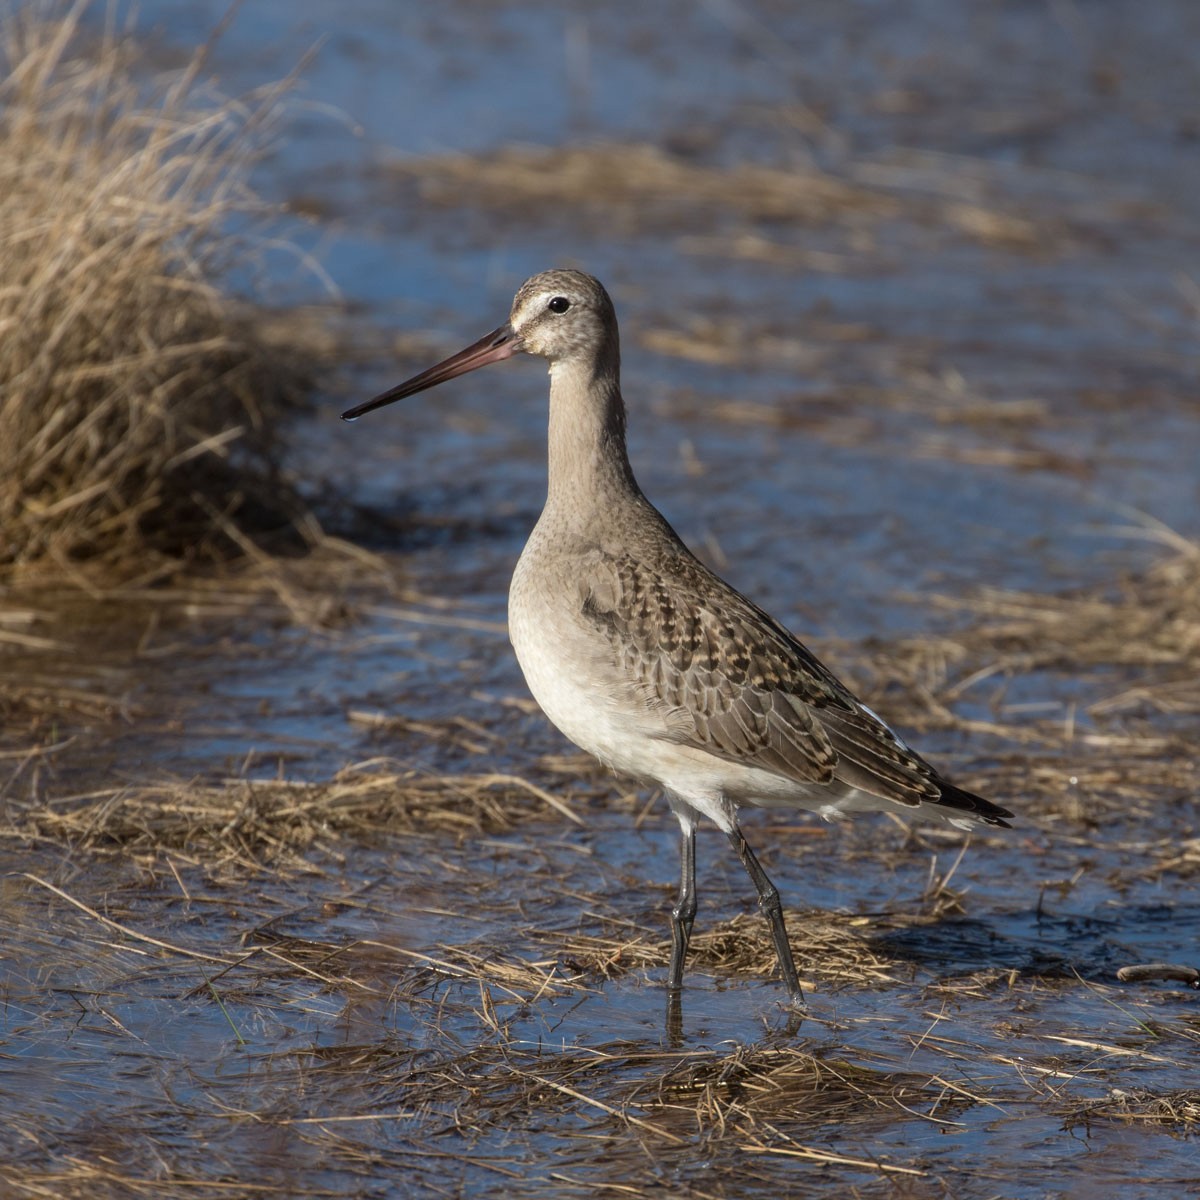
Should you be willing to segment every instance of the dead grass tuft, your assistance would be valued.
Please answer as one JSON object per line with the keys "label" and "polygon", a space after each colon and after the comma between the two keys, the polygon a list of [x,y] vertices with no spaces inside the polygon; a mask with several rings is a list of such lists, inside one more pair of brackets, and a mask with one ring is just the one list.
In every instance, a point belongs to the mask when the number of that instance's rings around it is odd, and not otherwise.
{"label": "dead grass tuft", "polygon": [[[854,267],[855,254],[796,247],[767,236],[780,225],[833,226],[861,235],[885,220],[906,220],[917,227],[946,231],[983,245],[1023,253],[1060,253],[1071,232],[1061,220],[1049,224],[1025,214],[1021,203],[1005,196],[994,179],[986,189],[970,175],[975,165],[941,162],[936,186],[913,189],[909,174],[861,164],[840,177],[811,166],[774,167],[751,162],[715,165],[699,162],[649,143],[596,143],[563,147],[513,146],[482,156],[453,154],[390,163],[391,172],[417,181],[424,202],[489,210],[517,220],[537,220],[569,208],[573,221],[602,218],[609,233],[615,227],[633,230],[661,229],[678,238],[686,252],[781,262],[838,273]],[[764,227],[714,233],[714,220],[732,217]]]}
{"label": "dead grass tuft", "polygon": [[423,199],[442,204],[481,206],[519,214],[563,204],[606,216],[606,220],[626,220],[640,228],[664,222],[678,229],[684,200],[690,212],[733,212],[754,220],[812,223],[888,215],[895,207],[890,199],[870,189],[846,183],[818,171],[743,164],[729,168],[715,168],[690,162],[651,144],[600,144],[554,148],[515,145],[488,156],[448,155],[393,163],[394,172],[418,179]]}
{"label": "dead grass tuft", "polygon": [[[955,634],[912,638],[869,653],[855,665],[859,686],[869,700],[894,709],[900,694],[908,726],[995,734],[1018,743],[1040,743],[1058,750],[1075,743],[1137,755],[1188,752],[1183,719],[1200,713],[1200,546],[1171,534],[1172,553],[1146,571],[1095,587],[1058,595],[986,589],[967,597],[922,596],[919,600],[969,614],[972,622]],[[1086,682],[1086,696],[1077,702],[1026,700],[1009,704],[1007,691],[1014,680],[1052,680],[1059,677]],[[975,701],[975,712],[967,717],[958,712],[964,701]],[[981,696],[991,715],[979,714]]]}
{"label": "dead grass tuft", "polygon": [[[377,1047],[329,1047],[317,1052],[330,1071],[360,1072],[366,1064],[387,1094],[416,1101],[425,1120],[437,1115],[452,1128],[475,1134],[488,1129],[520,1128],[548,1111],[569,1113],[580,1127],[573,1136],[611,1138],[621,1129],[662,1152],[673,1146],[693,1149],[696,1137],[715,1144],[732,1138],[751,1151],[821,1158],[823,1152],[800,1146],[792,1137],[832,1125],[858,1125],[917,1114],[937,1123],[952,1123],[946,1112],[972,1103],[960,1093],[951,1096],[931,1078],[907,1071],[882,1071],[790,1047],[739,1047],[728,1053],[703,1049],[657,1049],[644,1044],[619,1042],[593,1047],[540,1047],[497,1039],[451,1054],[433,1055],[398,1046],[381,1056]],[[920,1171],[842,1158],[843,1163],[914,1174]]]}
{"label": "dead grass tuft", "polygon": [[[881,986],[897,983],[896,963],[883,957],[873,943],[882,925],[897,927],[897,919],[832,915],[824,911],[788,913],[788,934],[803,976],[811,987],[817,979],[828,985]],[[613,924],[611,931],[598,934],[533,930],[534,939],[553,948],[562,960],[573,969],[607,979],[648,968],[666,968],[671,952],[670,940],[650,930]],[[758,913],[739,913],[731,918],[696,929],[689,947],[688,969],[756,979],[773,978],[778,967],[774,948],[763,918]],[[904,926],[921,923],[923,918],[898,919]]]}
{"label": "dead grass tuft", "polygon": [[1180,677],[1172,681],[1192,687],[1169,687],[1162,696],[1153,688],[1135,688],[1107,700],[1095,711],[1116,712],[1147,704],[1163,712],[1200,711],[1200,578],[1200,546],[1177,539],[1176,552],[1138,576],[1122,579],[1102,589],[1058,596],[985,590],[964,604],[981,619],[971,633],[1000,653],[1017,656],[1025,670],[1090,667],[1097,665],[1179,669]]}
{"label": "dead grass tuft", "polygon": [[1114,1089],[1105,1098],[1087,1103],[1066,1113],[1066,1124],[1069,1129],[1081,1125],[1088,1127],[1098,1121],[1116,1121],[1131,1125],[1156,1125],[1183,1131],[1193,1131],[1200,1126],[1200,1092],[1185,1090],[1163,1093],[1156,1093],[1143,1089]]}
{"label": "dead grass tuft", "polygon": [[670,1119],[669,1127],[726,1132],[731,1125],[744,1136],[768,1131],[778,1122],[799,1123],[809,1127],[875,1120],[882,1114],[938,1104],[938,1092],[931,1091],[928,1077],[906,1072],[883,1072],[837,1059],[820,1057],[797,1047],[742,1047],[727,1055],[685,1060],[658,1081],[655,1108]]}
{"label": "dead grass tuft", "polygon": [[80,25],[88,3],[42,0],[15,10],[5,7],[0,43],[0,488],[0,566],[57,568],[84,558],[123,575],[146,566],[145,551],[195,558],[229,552],[231,531],[293,527],[305,510],[277,473],[269,415],[299,399],[306,387],[303,353],[285,354],[255,333],[250,315],[218,282],[254,253],[252,240],[231,232],[267,217],[269,209],[247,187],[248,172],[272,137],[286,85],[275,86],[235,103],[200,88],[205,52],[152,91],[143,82],[148,71],[133,40],[110,31],[93,41]]}
{"label": "dead grass tuft", "polygon": [[[466,983],[478,998],[479,1008],[475,1014],[489,1033],[504,1034],[502,1010],[515,1008],[520,1012],[533,1002],[586,990],[582,981],[565,974],[557,961],[525,958],[492,945],[475,950],[461,946],[440,946],[431,954],[390,943],[368,940],[340,944],[279,935],[266,928],[256,931],[251,940],[257,954],[283,970],[317,980],[336,990],[403,996],[406,1004],[440,1006],[439,987],[446,982]],[[367,981],[384,979],[382,987]]]}
{"label": "dead grass tuft", "polygon": [[162,785],[107,789],[49,800],[9,801],[0,837],[28,843],[44,843],[152,862],[167,854],[180,863],[203,868],[210,876],[269,869],[273,872],[319,872],[316,855],[341,859],[340,837],[357,833],[371,835],[430,833],[452,838],[507,831],[524,821],[545,818],[549,810],[579,821],[565,802],[527,780],[503,774],[424,775],[380,759],[345,768],[327,785],[284,780],[234,781],[218,784],[175,782]]}

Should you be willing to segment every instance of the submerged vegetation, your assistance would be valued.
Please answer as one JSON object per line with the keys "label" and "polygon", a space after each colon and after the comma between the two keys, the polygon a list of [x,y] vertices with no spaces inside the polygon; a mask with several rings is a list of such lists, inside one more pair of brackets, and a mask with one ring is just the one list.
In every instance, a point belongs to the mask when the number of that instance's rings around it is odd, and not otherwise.
{"label": "submerged vegetation", "polygon": [[149,553],[194,560],[229,550],[229,530],[278,530],[304,521],[305,509],[279,474],[272,419],[306,394],[308,367],[298,350],[285,354],[256,333],[253,312],[228,289],[229,271],[247,266],[257,243],[246,231],[270,212],[248,187],[248,173],[269,143],[281,111],[282,86],[235,102],[212,94],[202,85],[205,51],[154,87],[137,42],[109,28],[101,34],[81,24],[87,5],[42,0],[5,11],[0,37],[0,530],[0,568],[58,568],[87,559],[120,576],[146,575]]}

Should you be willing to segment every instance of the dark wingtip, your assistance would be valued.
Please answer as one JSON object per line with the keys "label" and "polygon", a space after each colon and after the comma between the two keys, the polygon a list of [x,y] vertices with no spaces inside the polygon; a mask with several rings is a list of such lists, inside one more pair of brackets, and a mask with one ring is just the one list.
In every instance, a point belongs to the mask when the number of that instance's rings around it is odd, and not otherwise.
{"label": "dark wingtip", "polygon": [[941,792],[939,803],[946,807],[974,815],[983,822],[994,827],[1011,828],[1010,823],[1004,818],[1015,818],[1015,814],[1005,808],[957,786],[940,779],[937,782]]}

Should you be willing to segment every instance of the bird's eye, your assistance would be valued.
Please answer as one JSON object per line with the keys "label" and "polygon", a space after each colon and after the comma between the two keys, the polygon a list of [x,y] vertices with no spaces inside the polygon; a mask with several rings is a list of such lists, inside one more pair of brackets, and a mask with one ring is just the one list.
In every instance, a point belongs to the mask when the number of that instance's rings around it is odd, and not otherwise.
{"label": "bird's eye", "polygon": [[548,303],[548,309],[555,314],[561,314],[566,312],[570,307],[570,302],[566,297],[558,296],[551,299]]}

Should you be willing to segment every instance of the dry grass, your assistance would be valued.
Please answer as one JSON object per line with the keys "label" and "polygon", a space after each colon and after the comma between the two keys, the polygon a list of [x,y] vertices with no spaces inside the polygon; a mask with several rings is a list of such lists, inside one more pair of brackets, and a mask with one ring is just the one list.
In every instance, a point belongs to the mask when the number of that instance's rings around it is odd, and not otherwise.
{"label": "dry grass", "polygon": [[937,1106],[939,1097],[928,1078],[906,1072],[880,1072],[833,1058],[820,1057],[792,1046],[741,1048],[726,1056],[692,1056],[659,1079],[655,1106],[681,1130],[724,1132],[732,1124],[743,1137],[768,1134],[779,1121],[818,1129],[822,1124],[868,1123],[886,1111],[893,1116],[902,1108]]}
{"label": "dry grass", "polygon": [[9,802],[0,836],[30,844],[47,843],[151,864],[167,854],[176,862],[202,868],[211,878],[246,872],[319,872],[318,856],[342,861],[341,841],[354,836],[434,834],[452,839],[505,832],[526,821],[554,816],[580,822],[567,803],[534,783],[505,773],[426,775],[381,759],[347,767],[326,785],[281,780],[244,781],[210,784],[180,781],[158,786],[108,788],[83,794]]}
{"label": "dry grass", "polygon": [[[1149,569],[1101,585],[1064,593],[1025,593],[986,589],[965,597],[920,596],[919,601],[970,615],[969,623],[955,633],[896,641],[857,654],[853,669],[864,697],[902,715],[906,726],[998,735],[1011,742],[1060,750],[1072,744],[1113,748],[1132,758],[1187,749],[1185,720],[1200,710],[1200,546],[1161,529],[1152,532],[1171,544],[1171,552]],[[1008,692],[1014,680],[1046,679],[1047,699],[1008,703]],[[1086,699],[1070,703],[1051,699],[1054,679],[1069,679],[1086,684]],[[978,703],[983,695],[990,716],[963,717],[956,710],[966,699]]]}
{"label": "dry grass", "polygon": [[[891,918],[840,916],[818,911],[804,912],[788,911],[788,933],[806,986],[846,985],[865,987],[895,984],[903,967],[883,957],[871,940],[882,928],[921,924],[922,918]],[[532,931],[536,941],[553,948],[565,965],[607,980],[643,968],[666,968],[672,949],[665,928],[649,931],[616,926],[601,934]],[[689,947],[688,968],[717,975],[763,980],[777,975],[777,958],[765,921],[757,912],[743,914],[696,929]]]}
{"label": "dry grass", "polygon": [[1160,530],[1164,537],[1170,536],[1173,552],[1144,573],[1118,580],[1103,588],[1059,596],[986,590],[965,601],[942,602],[966,608],[979,618],[970,635],[976,643],[984,643],[1025,671],[1052,669],[1077,671],[1098,666],[1133,667],[1156,674],[1145,687],[1124,690],[1095,704],[1094,713],[1120,713],[1145,706],[1163,713],[1200,711],[1200,545]]}
{"label": "dry grass", "polygon": [[[988,247],[1039,255],[1060,253],[1072,238],[1072,223],[1028,216],[1021,201],[1003,197],[995,179],[980,180],[974,161],[941,161],[935,185],[924,174],[916,186],[911,171],[882,164],[859,164],[840,176],[809,166],[776,167],[748,162],[717,166],[702,163],[650,143],[598,143],[561,147],[513,146],[482,156],[455,154],[393,162],[391,172],[417,181],[424,202],[484,209],[521,221],[543,220],[568,207],[573,222],[603,219],[606,231],[661,229],[675,237],[685,252],[792,264],[835,274],[853,268],[874,227],[887,220],[906,220],[921,228],[945,231]],[[770,228],[788,224],[838,226],[852,236],[845,252],[799,248],[768,237]],[[730,217],[765,227],[727,231]],[[1077,223],[1086,224],[1095,213],[1079,213]],[[727,232],[713,233],[714,221]]]}
{"label": "dry grass", "polygon": [[282,84],[237,102],[210,95],[200,87],[205,51],[151,92],[136,44],[110,29],[96,41],[81,27],[87,1],[41,0],[6,13],[0,43],[0,481],[0,566],[61,568],[78,559],[100,562],[121,574],[145,570],[147,549],[194,558],[229,550],[231,532],[295,527],[305,510],[276,472],[269,418],[304,392],[304,354],[285,355],[255,334],[250,314],[223,289],[220,280],[254,253],[254,241],[231,233],[269,215],[247,186],[248,172],[271,138],[281,114]]}
{"label": "dry grass", "polygon": [[1193,1131],[1200,1126],[1200,1092],[1185,1090],[1160,1094],[1141,1089],[1113,1089],[1108,1097],[1070,1109],[1064,1115],[1067,1126],[1089,1128],[1095,1123],[1104,1121],[1138,1125],[1159,1126],[1180,1131]]}
{"label": "dry grass", "polygon": [[[934,1123],[951,1122],[950,1113],[973,1098],[951,1093],[939,1081],[914,1071],[877,1069],[791,1046],[754,1046],[715,1051],[707,1048],[658,1049],[651,1044],[621,1041],[589,1047],[536,1048],[515,1040],[497,1039],[448,1054],[415,1053],[406,1046],[334,1047],[318,1054],[326,1070],[356,1076],[369,1067],[384,1094],[409,1099],[408,1115],[428,1121],[437,1118],[462,1133],[525,1127],[544,1113],[571,1111],[587,1122],[575,1137],[605,1136],[618,1150],[621,1132],[657,1155],[670,1155],[673,1147],[732,1144],[752,1153],[782,1152],[836,1163],[829,1153],[804,1149],[795,1139],[831,1127],[860,1127],[919,1112]],[[857,1162],[843,1158],[841,1162],[881,1172],[920,1175],[920,1171],[879,1162]]]}
{"label": "dry grass", "polygon": [[504,1036],[510,1016],[526,1013],[530,1004],[568,994],[583,994],[588,982],[555,959],[531,958],[491,945],[475,947],[443,945],[427,952],[376,940],[335,943],[278,935],[266,928],[255,933],[249,954],[228,965],[239,969],[253,957],[257,960],[249,974],[253,980],[264,970],[317,980],[339,992],[401,995],[417,1009],[440,1005],[439,989],[448,982],[466,983],[481,1005],[474,1013],[489,1034]]}
{"label": "dry grass", "polygon": [[481,205],[528,216],[554,206],[569,204],[575,213],[603,213],[607,219],[627,220],[640,229],[664,220],[677,230],[684,198],[691,213],[733,210],[755,220],[821,222],[850,216],[879,217],[894,211],[891,201],[871,190],[847,184],[819,172],[749,165],[728,169],[711,168],[686,161],[652,144],[599,144],[558,148],[511,147],[487,156],[454,155],[396,162],[393,171],[418,179],[423,197],[432,203]]}

